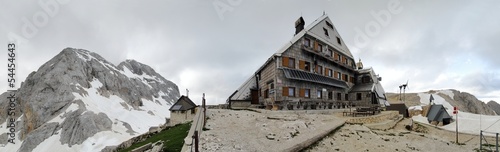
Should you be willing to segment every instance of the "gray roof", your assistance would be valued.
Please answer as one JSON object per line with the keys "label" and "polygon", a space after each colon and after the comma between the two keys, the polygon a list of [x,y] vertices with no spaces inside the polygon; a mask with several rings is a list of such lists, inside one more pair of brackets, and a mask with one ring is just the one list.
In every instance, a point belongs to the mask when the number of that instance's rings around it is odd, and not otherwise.
{"label": "gray roof", "polygon": [[257,86],[255,78],[255,76],[253,75],[239,87],[237,91],[230,99],[231,100],[249,100],[250,98],[250,93],[251,93],[250,89],[252,88],[256,88]]}
{"label": "gray roof", "polygon": [[190,99],[186,96],[181,96],[177,101],[169,110],[172,111],[184,111],[192,109],[196,107],[196,104]]}
{"label": "gray roof", "polygon": [[368,91],[372,91],[372,89],[374,85],[374,83],[368,83],[364,84],[358,84],[354,85],[352,89],[351,88],[351,92],[361,92]]}
{"label": "gray roof", "polygon": [[428,121],[436,121],[441,122],[444,120],[442,119],[450,118],[452,118],[451,117],[446,110],[443,105],[431,105],[427,114],[427,117]]}
{"label": "gray roof", "polygon": [[[326,23],[327,22],[328,22],[334,26],[333,23],[328,16],[328,15],[325,14],[320,17],[314,21],[308,26],[300,32],[295,35],[290,41],[290,43],[286,43],[283,47],[276,52],[275,55],[279,56],[287,50],[296,42],[305,35],[309,35],[318,39],[332,47],[348,57],[353,58],[353,57],[350,51],[344,42],[338,31],[335,27],[332,29],[327,28]],[[331,31],[330,37],[327,37],[327,36],[322,33],[324,33],[323,28],[325,28],[329,30],[329,34]],[[340,38],[341,44],[338,44],[337,41],[336,37]]]}
{"label": "gray roof", "polygon": [[348,87],[346,83],[343,81],[328,77],[317,74],[306,72],[300,70],[284,68],[279,68],[283,70],[286,78],[296,80],[313,82],[341,88],[346,88]]}

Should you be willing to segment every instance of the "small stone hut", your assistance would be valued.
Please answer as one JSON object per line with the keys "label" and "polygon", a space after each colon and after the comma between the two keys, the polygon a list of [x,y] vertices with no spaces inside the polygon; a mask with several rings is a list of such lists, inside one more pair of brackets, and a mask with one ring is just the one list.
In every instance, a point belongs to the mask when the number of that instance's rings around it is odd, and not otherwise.
{"label": "small stone hut", "polygon": [[190,121],[192,121],[196,113],[197,109],[197,105],[190,99],[186,96],[181,96],[173,106],[169,109],[171,113],[170,114],[170,121],[171,125],[172,125],[189,122]]}

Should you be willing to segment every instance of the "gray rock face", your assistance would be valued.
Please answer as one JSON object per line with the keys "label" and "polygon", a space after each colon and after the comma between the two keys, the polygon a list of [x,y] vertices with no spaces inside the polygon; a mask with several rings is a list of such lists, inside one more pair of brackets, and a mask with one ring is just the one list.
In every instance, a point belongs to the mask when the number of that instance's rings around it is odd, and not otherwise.
{"label": "gray rock face", "polygon": [[496,113],[487,105],[483,102],[479,100],[473,95],[469,93],[465,92],[460,92],[456,90],[452,90],[454,94],[453,100],[454,99],[460,106],[459,105],[460,110],[477,114],[490,115],[496,115]]}
{"label": "gray rock face", "polygon": [[24,152],[32,151],[35,147],[46,139],[55,134],[59,126],[59,124],[57,123],[47,123],[49,124],[45,124],[40,127],[36,129],[30,134],[27,135],[27,137],[21,146],[19,150],[19,151]]}
{"label": "gray rock face", "polygon": [[96,114],[92,112],[86,112],[80,108],[79,110],[65,114],[68,115],[65,120],[62,124],[62,132],[60,140],[62,144],[70,144],[68,145],[80,144],[88,138],[101,131],[111,130],[112,125],[112,121],[106,115],[102,113]]}
{"label": "gray rock face", "polygon": [[489,101],[487,104],[491,109],[495,111],[497,115],[500,115],[500,104],[494,101]]}
{"label": "gray rock face", "polygon": [[[110,130],[113,123],[107,115],[103,113],[96,113],[86,110],[86,104],[79,100],[75,100],[74,92],[85,97],[89,93],[84,90],[93,86],[89,83],[96,79],[100,81],[103,85],[97,89],[101,96],[108,97],[111,95],[115,95],[119,97],[133,108],[138,110],[143,104],[143,99],[152,100],[165,99],[167,106],[172,104],[180,97],[178,88],[174,83],[165,79],[148,66],[133,60],[127,60],[115,66],[97,54],[89,51],[80,49],[66,48],[46,63],[41,66],[36,72],[32,72],[22,84],[17,93],[17,112],[16,117],[21,117],[21,123],[19,121],[20,139],[24,141],[21,147],[20,151],[31,151],[41,142],[57,132],[61,133],[60,143],[70,145],[80,144],[88,138],[99,132],[103,131]],[[64,119],[63,123],[51,123],[47,124],[47,122],[64,112],[73,103],[78,104],[79,109],[63,115]],[[0,120],[5,121],[7,109],[6,93],[0,95]],[[119,108],[125,108],[121,106]]]}

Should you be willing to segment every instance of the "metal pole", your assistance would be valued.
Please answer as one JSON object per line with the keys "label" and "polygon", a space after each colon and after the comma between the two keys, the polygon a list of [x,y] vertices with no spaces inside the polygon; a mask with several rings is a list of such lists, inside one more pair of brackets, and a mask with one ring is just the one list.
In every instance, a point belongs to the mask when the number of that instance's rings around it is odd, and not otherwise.
{"label": "metal pole", "polygon": [[458,111],[456,111],[456,144],[460,144],[458,142]]}
{"label": "metal pole", "polygon": [[499,152],[499,142],[498,144],[499,133],[496,133],[496,152]]}
{"label": "metal pole", "polygon": [[483,132],[481,129],[480,134],[480,149],[479,149],[481,152],[482,148],[482,139],[483,141],[482,135],[483,137],[482,132]]}

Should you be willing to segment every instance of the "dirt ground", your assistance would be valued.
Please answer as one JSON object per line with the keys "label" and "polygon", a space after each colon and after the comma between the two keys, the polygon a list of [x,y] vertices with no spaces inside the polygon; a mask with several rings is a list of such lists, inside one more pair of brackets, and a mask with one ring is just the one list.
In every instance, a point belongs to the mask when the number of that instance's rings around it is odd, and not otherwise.
{"label": "dirt ground", "polygon": [[[336,132],[323,139],[307,150],[313,152],[322,151],[326,152],[335,151],[344,151],[348,152],[353,151],[378,151],[382,152],[389,151],[457,151],[474,151],[474,149],[479,148],[479,136],[467,134],[459,134],[459,144],[455,144],[456,137],[455,132],[444,130],[431,126],[419,124],[414,124],[414,131],[408,131],[405,127],[405,125],[410,124],[410,119],[403,119],[392,129],[385,131],[377,130],[373,130],[361,125],[346,125]],[[488,137],[487,139],[490,144],[494,144],[494,138]]]}
{"label": "dirt ground", "polygon": [[[377,152],[396,151],[440,151],[445,152],[452,151],[473,151],[479,147],[479,135],[459,134],[459,144],[455,144],[455,132],[445,130],[432,126],[418,123],[414,121],[414,128],[411,132],[404,127],[411,122],[409,118],[393,120],[388,120],[387,124],[390,129],[378,130],[369,128],[366,126],[374,127],[369,124],[361,125],[357,125],[343,124],[347,120],[354,117],[342,116],[342,112],[346,109],[337,110],[281,111],[257,110],[238,110],[216,109],[208,109],[207,114],[209,118],[207,121],[206,130],[202,132],[200,137],[201,151],[218,151],[226,152],[241,151],[260,152],[289,151],[298,151],[297,147],[303,148],[306,147],[306,151],[316,152],[347,151],[345,152],[358,151],[373,151]],[[487,137],[488,143],[493,145],[495,139],[492,137]]]}
{"label": "dirt ground", "polygon": [[270,152],[275,151],[290,151],[297,147],[308,142],[313,143],[317,140],[311,140],[328,134],[334,129],[344,124],[345,119],[334,116],[333,110],[285,111],[275,111],[263,110],[260,112],[245,110],[207,109],[207,115],[209,118],[206,125],[207,130],[202,132],[200,137],[201,151],[215,151],[219,152],[248,151]]}

